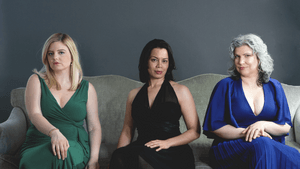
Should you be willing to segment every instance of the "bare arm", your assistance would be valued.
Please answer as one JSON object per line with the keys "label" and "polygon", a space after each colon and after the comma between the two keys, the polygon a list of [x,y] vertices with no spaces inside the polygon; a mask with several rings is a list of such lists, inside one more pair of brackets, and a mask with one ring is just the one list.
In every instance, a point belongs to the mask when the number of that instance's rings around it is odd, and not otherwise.
{"label": "bare arm", "polygon": [[266,133],[276,136],[279,136],[284,135],[288,133],[291,127],[287,124],[283,125],[277,124],[273,122],[269,121],[260,121],[256,122],[247,127],[242,133],[246,135],[245,138],[246,141],[250,140],[251,141],[253,137],[254,139],[258,136],[256,135],[261,135],[265,136],[265,132]]}
{"label": "bare arm", "polygon": [[265,127],[265,131],[271,134],[271,135],[278,136],[284,135],[288,133],[291,127],[291,126],[287,124],[283,125],[277,124],[273,122],[268,122],[266,121],[264,125]]}
{"label": "bare arm", "polygon": [[25,92],[25,103],[29,118],[34,126],[42,133],[51,137],[52,149],[54,155],[58,155],[59,160],[62,156],[63,161],[67,156],[67,149],[69,148],[69,144],[68,141],[59,130],[52,130],[56,127],[49,123],[49,122],[42,114],[40,102],[41,100],[41,87],[40,82],[37,75],[33,74],[28,80]]}
{"label": "bare arm", "polygon": [[176,92],[183,116],[187,127],[187,131],[178,136],[170,138],[166,140],[154,140],[147,143],[145,145],[151,148],[158,147],[160,147],[155,151],[159,151],[162,149],[167,149],[170,147],[172,147],[187,144],[200,137],[200,124],[198,116],[196,110],[194,101],[192,96],[189,90],[186,86],[180,85],[178,85],[178,86],[174,88]]}
{"label": "bare arm", "polygon": [[25,90],[25,103],[29,118],[34,126],[42,133],[46,135],[48,135],[50,130],[54,128],[56,128],[51,124],[48,121],[42,114],[40,102],[41,100],[41,86],[37,75],[33,74],[29,79]]}
{"label": "bare arm", "polygon": [[253,129],[259,129],[266,132],[270,133],[271,135],[278,136],[284,135],[288,133],[291,127],[291,126],[287,124],[283,125],[277,124],[271,121],[259,121],[247,127],[245,131],[246,133],[249,129],[249,131]]}
{"label": "bare arm", "polygon": [[102,134],[101,131],[101,127],[98,115],[98,106],[97,95],[96,91],[94,87],[91,83],[89,83],[88,98],[87,105],[86,103],[87,109],[87,119],[88,129],[90,141],[90,148],[91,152],[90,155],[90,159],[88,163],[88,167],[90,168],[98,166],[99,153],[101,141]]}
{"label": "bare arm", "polygon": [[[278,125],[272,122],[267,122],[261,123],[264,121],[260,121],[251,125],[245,129],[246,128],[237,128],[233,126],[229,125],[226,125],[214,131],[211,131],[219,137],[225,139],[233,139],[244,138],[245,136],[245,140],[250,142],[254,139],[261,136],[268,137],[272,139],[272,137],[268,134],[269,132],[265,130],[258,130],[260,129],[258,128],[263,126],[263,124],[267,124],[274,125],[272,124]],[[253,127],[250,127],[251,126]]]}
{"label": "bare arm", "polygon": [[133,120],[131,115],[131,111],[132,103],[137,93],[140,89],[141,88],[136,88],[138,89],[134,89],[129,93],[126,104],[126,109],[124,122],[123,127],[119,140],[117,148],[123,147],[128,145],[129,144],[130,144],[132,137],[133,139],[134,129],[135,129]]}
{"label": "bare arm", "polygon": [[211,132],[215,134],[219,137],[225,139],[236,139],[245,137],[245,134],[241,133],[246,129],[244,128],[237,128],[231,125],[226,125],[214,131]]}

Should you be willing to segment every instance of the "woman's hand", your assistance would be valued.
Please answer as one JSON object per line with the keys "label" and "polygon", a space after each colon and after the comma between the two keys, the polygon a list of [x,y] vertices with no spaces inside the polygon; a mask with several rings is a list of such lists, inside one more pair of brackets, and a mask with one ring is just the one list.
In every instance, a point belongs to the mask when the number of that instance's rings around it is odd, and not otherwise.
{"label": "woman's hand", "polygon": [[146,143],[145,146],[152,148],[158,147],[158,149],[156,149],[157,152],[163,149],[168,149],[170,147],[167,140],[153,140],[151,141]]}
{"label": "woman's hand", "polygon": [[62,133],[58,130],[54,130],[48,135],[51,137],[51,141],[53,154],[58,156],[58,160],[59,159],[65,160],[63,159],[67,158],[67,151],[69,147],[69,143],[68,141]]}
{"label": "woman's hand", "polygon": [[85,169],[100,169],[99,163],[97,162],[88,162],[87,167],[86,165]]}
{"label": "woman's hand", "polygon": [[251,142],[252,140],[257,138],[261,136],[268,137],[272,139],[272,137],[266,132],[265,131],[265,126],[266,122],[264,121],[260,121],[256,122],[246,128],[242,133],[245,134],[245,140]]}

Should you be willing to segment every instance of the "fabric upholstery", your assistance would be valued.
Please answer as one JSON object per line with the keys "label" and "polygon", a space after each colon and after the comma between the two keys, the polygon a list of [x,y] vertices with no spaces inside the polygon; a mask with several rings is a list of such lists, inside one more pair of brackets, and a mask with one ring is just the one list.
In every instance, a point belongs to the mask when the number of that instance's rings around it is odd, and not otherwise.
{"label": "fabric upholstery", "polygon": [[[97,92],[98,99],[99,117],[101,122],[102,132],[102,140],[100,152],[100,157],[99,161],[102,169],[108,166],[111,154],[116,148],[121,131],[122,130],[128,93],[133,89],[142,86],[142,83],[128,78],[116,75],[106,75],[102,76],[84,77],[84,78],[93,84]],[[21,144],[23,143],[25,139],[26,131],[30,124],[24,102],[24,95],[25,87],[14,89],[11,93],[11,104],[14,107],[8,120],[0,124],[0,168],[13,168],[8,165],[18,166],[18,155]],[[201,125],[202,125],[211,93],[216,83],[227,76],[226,75],[210,74],[203,74],[177,82],[188,87],[192,94],[195,102],[197,111]],[[294,127],[290,131],[290,135],[286,137],[286,144],[290,146],[294,147],[300,151],[300,86],[294,86],[283,84],[282,85],[286,95],[289,106]],[[208,138],[201,133],[200,138],[190,143],[191,149],[192,147],[195,158],[196,169],[205,168],[212,168],[208,166],[208,155],[209,149],[213,140]],[[180,118],[180,129],[182,133],[187,130],[183,118]],[[141,168],[149,168],[150,166],[146,164],[146,162],[141,160]],[[136,139],[136,133],[133,139]],[[9,167],[4,167],[5,165]]]}

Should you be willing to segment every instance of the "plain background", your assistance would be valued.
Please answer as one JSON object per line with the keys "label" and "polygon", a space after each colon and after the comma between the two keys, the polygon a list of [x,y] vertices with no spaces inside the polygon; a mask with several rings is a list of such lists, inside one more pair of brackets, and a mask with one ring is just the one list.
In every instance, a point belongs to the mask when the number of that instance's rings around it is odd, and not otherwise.
{"label": "plain background", "polygon": [[240,34],[254,33],[260,36],[267,45],[275,65],[272,77],[284,83],[292,85],[300,85],[299,65],[300,61],[300,1],[296,0],[158,0],[133,0],[129,1],[119,0],[87,0],[51,0],[46,1],[34,0],[0,0],[0,117],[0,122],[6,121],[12,109],[10,102],[10,93],[13,88],[26,87],[26,83],[34,68],[42,69],[41,54],[42,46],[48,37],[53,33],[60,32],[69,34],[78,44],[83,70],[85,76],[108,75],[112,74],[124,76],[138,81],[138,60],[143,47],[149,41],[155,38],[164,39],[170,44],[173,50],[177,69],[174,73],[177,82],[200,74],[209,73],[227,74],[227,70],[230,65],[228,50],[229,45],[232,39]]}

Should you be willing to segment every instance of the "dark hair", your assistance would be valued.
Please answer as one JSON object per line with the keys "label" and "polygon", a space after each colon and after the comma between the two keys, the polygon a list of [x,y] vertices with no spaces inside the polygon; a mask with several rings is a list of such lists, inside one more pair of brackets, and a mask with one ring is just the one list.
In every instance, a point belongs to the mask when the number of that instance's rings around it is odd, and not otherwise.
{"label": "dark hair", "polygon": [[172,80],[174,80],[173,76],[172,71],[176,69],[172,50],[169,44],[163,40],[159,39],[154,39],[152,40],[145,45],[147,46],[144,47],[140,56],[138,70],[139,68],[139,77],[141,82],[145,83],[149,81],[150,79],[148,71],[148,62],[150,58],[149,58],[151,53],[154,48],[162,48],[167,50],[168,54],[169,66],[167,72],[165,76],[165,79],[169,81]]}

